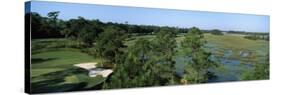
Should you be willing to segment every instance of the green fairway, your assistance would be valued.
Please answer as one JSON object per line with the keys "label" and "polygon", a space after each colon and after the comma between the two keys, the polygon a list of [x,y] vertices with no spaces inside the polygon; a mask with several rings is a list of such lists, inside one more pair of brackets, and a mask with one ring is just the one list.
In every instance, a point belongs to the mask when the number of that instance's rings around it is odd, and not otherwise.
{"label": "green fairway", "polygon": [[99,62],[99,60],[87,54],[81,52],[77,49],[65,48],[61,48],[61,49],[43,52],[37,53],[32,55],[31,74],[31,81],[32,89],[35,93],[38,92],[48,92],[50,91],[55,92],[60,91],[77,90],[78,88],[82,90],[89,89],[100,83],[104,81],[105,79],[100,76],[92,78],[88,76],[88,71],[83,70],[75,67],[72,65],[85,62]]}

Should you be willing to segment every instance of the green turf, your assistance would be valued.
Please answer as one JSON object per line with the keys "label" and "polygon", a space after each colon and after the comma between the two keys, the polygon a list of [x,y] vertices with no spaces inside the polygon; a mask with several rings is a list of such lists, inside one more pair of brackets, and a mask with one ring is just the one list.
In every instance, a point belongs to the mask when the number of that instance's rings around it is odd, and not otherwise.
{"label": "green turf", "polygon": [[135,36],[128,39],[124,42],[126,44],[124,45],[130,46],[134,44],[134,42],[141,38],[145,39],[152,40],[153,37],[154,39],[155,35],[143,35],[141,36]]}
{"label": "green turf", "polygon": [[[74,65],[72,64],[77,64],[83,62],[95,62],[96,60],[97,59],[93,59],[95,58],[84,53],[78,51],[74,51],[60,50],[59,51],[55,51],[45,52],[37,54],[32,55],[32,65],[32,69],[36,69],[41,68],[39,69],[46,68],[66,68],[71,67]],[[41,60],[38,62],[34,62],[33,60]]]}
{"label": "green turf", "polygon": [[31,74],[31,84],[32,92],[36,93],[38,92],[42,93],[43,92],[51,92],[68,91],[80,89],[81,90],[88,89],[100,83],[105,80],[104,78],[100,77],[96,77],[92,78],[87,76],[88,72],[79,68],[74,67],[73,65],[76,64],[86,62],[99,62],[99,60],[87,54],[83,53],[78,50],[74,49],[59,49],[61,50],[44,51],[46,52],[37,53],[32,55]]}

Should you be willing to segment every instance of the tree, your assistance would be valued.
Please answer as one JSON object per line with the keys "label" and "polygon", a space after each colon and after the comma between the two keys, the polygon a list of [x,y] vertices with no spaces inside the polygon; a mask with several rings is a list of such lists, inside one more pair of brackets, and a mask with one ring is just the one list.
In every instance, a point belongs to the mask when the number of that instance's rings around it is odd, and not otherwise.
{"label": "tree", "polygon": [[91,47],[96,40],[98,36],[102,31],[103,33],[103,28],[102,30],[103,24],[98,20],[92,20],[92,21],[85,19],[82,17],[78,17],[78,19],[71,19],[65,23],[65,27],[63,31],[60,32],[64,35],[65,35],[65,38],[68,38],[78,40],[84,43],[86,47]]}
{"label": "tree", "polygon": [[57,20],[57,29],[55,32],[55,27],[53,27],[54,24],[53,23],[51,19],[52,18],[43,17],[39,14],[35,12],[30,12],[32,13],[28,13],[27,12],[26,17],[29,17],[31,22],[31,31],[32,39],[41,38],[53,38],[62,37],[62,35],[58,32],[60,31],[56,31],[62,28],[63,25],[64,27],[64,22],[60,20]]}
{"label": "tree", "polygon": [[114,73],[113,74],[109,79],[109,81],[104,84],[104,89],[111,88],[125,88],[136,87],[157,86],[165,85],[174,84],[174,79],[175,74],[170,64],[165,58],[159,58],[158,53],[161,53],[165,51],[155,51],[154,46],[154,44],[150,41],[146,39],[140,38],[135,43],[135,44],[129,47],[125,57],[124,56],[124,60],[117,64],[117,66]]}
{"label": "tree", "polygon": [[70,38],[78,40],[79,38],[80,40],[80,33],[81,29],[85,28],[83,27],[88,27],[90,24],[90,22],[82,17],[78,17],[78,19],[70,19],[70,20],[66,22],[65,27],[63,31],[61,33],[65,35],[66,38]]}
{"label": "tree", "polygon": [[57,26],[57,17],[58,17],[60,12],[58,11],[53,11],[55,12],[50,12],[46,15],[51,19],[51,23],[53,24],[50,25],[53,30],[50,32],[57,32],[58,31]]}
{"label": "tree", "polygon": [[58,11],[53,11],[55,12],[50,12],[46,15],[53,20],[52,21],[56,26],[57,17],[58,17],[60,12]]}
{"label": "tree", "polygon": [[126,32],[118,27],[112,26],[110,26],[106,28],[104,32],[101,33],[97,39],[96,46],[96,51],[98,55],[99,56],[105,59],[109,62],[113,62],[117,60],[120,53],[122,53],[123,52],[119,49],[123,47],[124,47],[123,42],[127,36],[123,33]]}
{"label": "tree", "polygon": [[87,45],[85,46],[92,46],[93,42],[95,42],[95,41],[98,36],[98,34],[100,34],[103,30],[98,27],[87,25],[84,27],[83,27],[79,33],[80,37],[79,39]]}
{"label": "tree", "polygon": [[181,46],[185,55],[187,59],[191,59],[188,61],[188,65],[185,68],[185,73],[183,79],[189,83],[199,83],[206,82],[208,79],[210,71],[207,70],[215,65],[214,62],[209,59],[211,58],[209,58],[211,54],[206,52],[203,50],[203,46],[205,43],[204,37],[202,32],[197,28],[196,27],[192,27],[185,36],[183,41],[181,42]]}
{"label": "tree", "polygon": [[152,85],[151,81],[154,80],[153,76],[149,76],[150,74],[147,72],[151,72],[151,68],[152,62],[149,62],[151,53],[150,54],[152,47],[148,40],[140,39],[139,41],[138,39],[134,45],[129,47],[128,52],[126,55],[125,59],[120,63],[118,64],[117,65],[114,71],[114,74],[109,78],[109,82],[105,83],[104,86],[105,89],[110,88],[122,88],[139,87],[150,86]]}
{"label": "tree", "polygon": [[171,32],[173,31],[168,31],[170,30],[163,28],[165,29],[161,29],[158,33],[157,31],[156,38],[154,40],[154,49],[156,53],[159,57],[163,57],[160,59],[164,59],[164,61],[172,62],[172,59],[174,55],[176,46],[176,42],[175,37],[176,37],[176,33]]}
{"label": "tree", "polygon": [[216,35],[223,35],[222,31],[218,30],[219,29],[215,29],[211,31],[211,34]]}
{"label": "tree", "polygon": [[267,56],[267,60],[264,62],[257,63],[253,65],[253,69],[254,71],[245,70],[243,74],[241,75],[241,79],[244,80],[256,80],[269,79],[270,72],[269,69],[270,71],[269,57],[269,53],[265,56]]}
{"label": "tree", "polygon": [[42,27],[44,23],[43,22],[43,17],[37,13],[33,12],[31,13],[27,13],[26,15],[26,19],[29,18],[30,18],[31,24],[31,30],[32,38],[40,38],[46,35],[45,32],[42,31]]}
{"label": "tree", "polygon": [[156,36],[154,40],[153,47],[153,52],[155,57],[156,55],[157,59],[157,67],[159,71],[159,73],[163,73],[159,76],[162,77],[158,79],[161,79],[165,82],[163,83],[167,83],[167,81],[171,81],[168,83],[172,84],[176,84],[174,83],[175,75],[175,66],[174,66],[176,62],[173,59],[174,56],[176,51],[175,48],[177,47],[175,37],[176,37],[176,33],[174,31],[170,31],[170,29],[164,28],[162,28],[158,33],[157,31]]}

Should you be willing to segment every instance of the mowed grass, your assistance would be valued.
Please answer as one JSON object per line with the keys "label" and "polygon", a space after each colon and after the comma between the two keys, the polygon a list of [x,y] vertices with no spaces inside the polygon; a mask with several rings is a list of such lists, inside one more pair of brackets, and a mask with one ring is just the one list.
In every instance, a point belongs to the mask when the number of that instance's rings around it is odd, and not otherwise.
{"label": "mowed grass", "polygon": [[[88,71],[75,67],[74,68],[74,64],[77,64],[87,62],[98,62],[101,60],[94,58],[94,57],[82,52],[78,49],[70,48],[58,48],[54,50],[52,49],[48,51],[48,48],[44,48],[44,51],[39,52],[34,54],[32,54],[31,65],[31,84],[32,92],[34,93],[55,92],[65,91],[80,90],[84,90],[91,89],[105,80],[105,78],[98,76],[100,77],[94,77],[92,78],[88,76]],[[43,40],[41,41],[45,41],[47,40]]]}
{"label": "mowed grass", "polygon": [[141,39],[146,39],[151,40],[156,37],[154,36],[156,35],[143,35],[141,36],[135,36],[128,39],[124,42],[125,45],[130,46],[134,44],[137,40],[143,38]]}
{"label": "mowed grass", "polygon": [[[74,51],[62,50],[46,52],[44,52],[32,55],[32,65],[32,69],[36,69],[57,68],[66,68],[73,67],[74,63],[75,64],[86,62],[94,62],[99,61],[93,57],[79,51],[75,51],[75,48]],[[33,60],[40,60],[42,61],[34,62]]]}

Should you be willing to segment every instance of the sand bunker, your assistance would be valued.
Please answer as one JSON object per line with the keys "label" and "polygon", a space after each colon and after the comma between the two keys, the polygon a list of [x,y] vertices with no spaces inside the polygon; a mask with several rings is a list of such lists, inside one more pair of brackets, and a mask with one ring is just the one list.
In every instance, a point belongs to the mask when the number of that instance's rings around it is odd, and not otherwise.
{"label": "sand bunker", "polygon": [[88,75],[91,77],[95,77],[99,75],[101,75],[103,77],[107,77],[114,71],[111,69],[98,68],[96,65],[98,64],[93,62],[91,63],[85,63],[75,64],[74,66],[85,69],[89,71]]}

